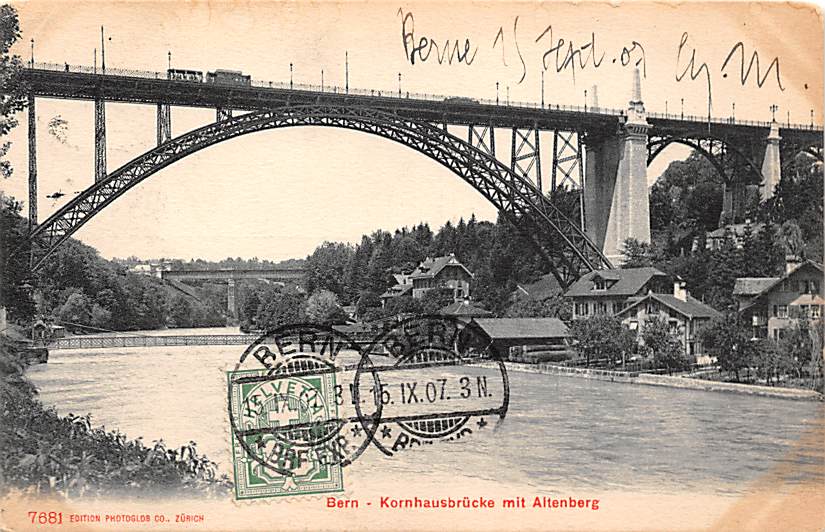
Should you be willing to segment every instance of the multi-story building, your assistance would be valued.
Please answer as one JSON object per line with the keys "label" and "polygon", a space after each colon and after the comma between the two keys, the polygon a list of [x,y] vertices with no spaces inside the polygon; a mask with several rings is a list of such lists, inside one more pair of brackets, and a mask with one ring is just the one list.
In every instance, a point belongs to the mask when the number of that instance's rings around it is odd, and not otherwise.
{"label": "multi-story building", "polygon": [[663,319],[670,330],[676,334],[683,346],[686,354],[690,357],[698,357],[704,354],[703,346],[698,334],[700,329],[703,324],[720,315],[716,310],[689,295],[682,282],[677,281],[674,285],[673,294],[648,293],[617,313],[624,325],[640,334],[647,322],[654,319]]}
{"label": "multi-story building", "polygon": [[738,299],[740,314],[751,323],[754,338],[767,338],[780,339],[786,330],[794,324],[796,320],[802,317],[813,319],[821,318],[825,301],[822,294],[823,268],[821,264],[811,261],[800,261],[792,257],[787,257],[785,274],[780,277],[752,278],[740,278],[735,281],[734,296]]}
{"label": "multi-story building", "polygon": [[573,301],[573,319],[584,318],[598,314],[616,315],[631,330],[641,332],[646,322],[654,318],[663,318],[671,330],[677,334],[684,347],[686,355],[696,357],[704,352],[697,335],[701,324],[719,315],[717,311],[689,295],[682,280],[652,267],[603,270],[590,272],[571,285],[565,295]]}
{"label": "multi-story building", "polygon": [[427,291],[438,288],[448,288],[453,290],[454,300],[458,301],[470,297],[470,282],[474,275],[452,254],[445,256],[425,259],[410,275],[413,284],[412,293],[412,298],[421,298]]}
{"label": "multi-story building", "polygon": [[454,301],[462,301],[468,299],[470,294],[470,285],[473,275],[454,255],[445,256],[425,259],[411,272],[407,274],[393,274],[396,284],[380,295],[383,306],[390,298],[410,296],[419,300],[427,291],[438,288],[447,288],[453,291]]}
{"label": "multi-story building", "polygon": [[673,294],[673,277],[653,267],[599,270],[585,274],[570,286],[565,294],[573,302],[573,319],[584,318],[597,314],[607,314],[614,315],[645,296],[648,292],[666,294]]}

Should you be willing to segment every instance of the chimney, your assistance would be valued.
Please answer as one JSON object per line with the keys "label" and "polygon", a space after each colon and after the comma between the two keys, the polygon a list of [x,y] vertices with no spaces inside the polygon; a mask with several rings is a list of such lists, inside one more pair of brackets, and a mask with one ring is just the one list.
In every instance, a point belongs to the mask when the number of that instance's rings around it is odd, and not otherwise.
{"label": "chimney", "polygon": [[673,296],[677,299],[683,301],[687,301],[688,292],[685,287],[685,282],[681,280],[675,280],[673,287]]}
{"label": "chimney", "polygon": [[785,271],[786,275],[789,274],[800,266],[802,261],[798,255],[790,254],[785,256],[786,266]]}

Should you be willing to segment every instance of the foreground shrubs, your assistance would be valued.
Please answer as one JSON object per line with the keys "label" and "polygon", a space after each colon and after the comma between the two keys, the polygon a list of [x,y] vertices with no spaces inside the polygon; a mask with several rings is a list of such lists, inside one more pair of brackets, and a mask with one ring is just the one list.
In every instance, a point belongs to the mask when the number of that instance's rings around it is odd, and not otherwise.
{"label": "foreground shrubs", "polygon": [[197,452],[194,441],[177,449],[168,449],[161,440],[147,446],[139,439],[129,440],[122,433],[93,427],[89,416],[60,416],[52,409],[44,407],[36,397],[36,391],[22,374],[23,363],[6,341],[0,348],[0,443],[0,495],[14,488],[37,494],[54,494],[69,497],[103,495],[154,496],[174,492],[199,496],[227,495],[232,487],[226,475],[217,476],[215,464]]}

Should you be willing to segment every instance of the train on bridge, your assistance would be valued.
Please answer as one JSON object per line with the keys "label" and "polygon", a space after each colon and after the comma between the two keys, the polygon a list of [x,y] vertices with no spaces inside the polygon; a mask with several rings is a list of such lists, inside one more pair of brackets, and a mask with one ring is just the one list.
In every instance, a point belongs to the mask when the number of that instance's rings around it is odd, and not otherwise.
{"label": "train on bridge", "polygon": [[179,80],[218,85],[233,85],[250,87],[252,83],[251,76],[243,74],[243,71],[217,69],[213,72],[206,72],[206,75],[201,71],[182,69],[170,69],[167,70],[167,78],[173,80]]}

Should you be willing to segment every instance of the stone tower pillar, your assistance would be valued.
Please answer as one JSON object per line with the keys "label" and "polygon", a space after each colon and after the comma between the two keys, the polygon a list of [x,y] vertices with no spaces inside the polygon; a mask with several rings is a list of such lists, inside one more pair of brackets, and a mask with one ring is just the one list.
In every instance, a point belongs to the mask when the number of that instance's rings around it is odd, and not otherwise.
{"label": "stone tower pillar", "polygon": [[235,280],[231,278],[227,280],[227,308],[230,318],[233,324],[237,322],[238,316],[237,308],[236,303],[236,284]]}
{"label": "stone tower pillar", "polygon": [[781,174],[780,141],[779,128],[778,123],[774,120],[771,124],[770,130],[767,139],[767,144],[763,160],[761,171],[763,177],[763,181],[761,185],[761,197],[762,201],[770,199],[773,195],[775,186],[780,182]]}
{"label": "stone tower pillar", "polygon": [[602,246],[603,252],[616,267],[623,262],[622,250],[625,240],[633,238],[646,243],[650,242],[649,202],[647,180],[647,135],[649,128],[641,95],[640,73],[638,69],[634,72],[633,89],[622,133],[595,141],[587,146],[587,153],[585,197],[585,210],[588,236],[598,245]]}

